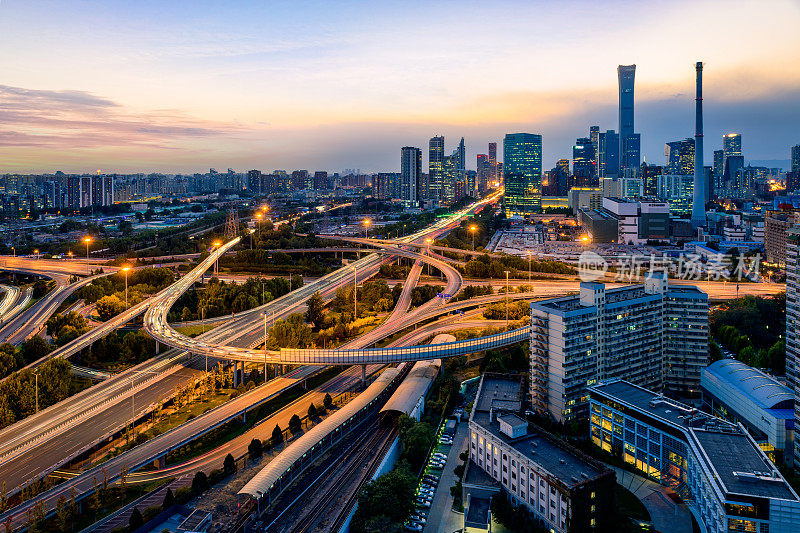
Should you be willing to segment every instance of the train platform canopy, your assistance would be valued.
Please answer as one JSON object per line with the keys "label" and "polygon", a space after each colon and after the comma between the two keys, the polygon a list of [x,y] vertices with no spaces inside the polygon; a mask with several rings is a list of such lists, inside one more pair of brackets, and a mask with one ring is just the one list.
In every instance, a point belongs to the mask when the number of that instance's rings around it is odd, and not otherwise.
{"label": "train platform canopy", "polygon": [[441,360],[438,359],[415,362],[409,374],[403,381],[381,410],[381,413],[386,412],[397,412],[401,414],[411,415],[419,401],[420,398],[425,396],[432,385],[438,374],[441,367]]}
{"label": "train platform canopy", "polygon": [[274,484],[302,457],[330,434],[380,395],[390,385],[400,372],[398,368],[389,368],[382,373],[366,390],[320,423],[309,430],[286,448],[260,471],[239,491],[237,495],[248,495],[255,499],[267,493]]}

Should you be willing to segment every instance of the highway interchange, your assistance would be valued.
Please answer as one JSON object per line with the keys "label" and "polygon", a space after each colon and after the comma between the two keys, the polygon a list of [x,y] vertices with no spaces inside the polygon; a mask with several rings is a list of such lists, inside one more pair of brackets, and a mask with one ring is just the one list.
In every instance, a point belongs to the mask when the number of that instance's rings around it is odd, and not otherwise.
{"label": "highway interchange", "polygon": [[[435,319],[433,323],[410,332],[392,344],[415,345],[441,331],[504,324],[482,320],[477,311],[467,311],[465,315],[447,316],[449,312],[503,299],[505,295],[494,295],[449,304],[437,297],[409,313],[411,291],[418,281],[424,261],[432,264],[446,275],[444,294],[456,295],[463,281],[456,270],[443,261],[405,249],[397,243],[382,244],[382,254],[373,253],[260,307],[241,313],[214,329],[193,339],[181,335],[180,343],[164,336],[164,331],[175,331],[165,320],[173,302],[224,253],[237,242],[231,241],[215,251],[191,272],[163,291],[99,327],[56,352],[56,356],[67,357],[145,311],[145,324],[154,337],[182,349],[171,349],[136,367],[116,375],[56,405],[42,411],[0,431],[0,479],[5,481],[8,494],[16,492],[23,484],[46,475],[121,429],[131,420],[147,412],[152,405],[171,394],[177,386],[202,377],[206,354],[214,361],[228,358],[231,351],[246,351],[260,356],[247,360],[263,361],[265,350],[252,350],[263,341],[263,324],[303,310],[305,301],[316,291],[329,301],[338,288],[353,284],[356,270],[359,281],[364,281],[376,273],[381,264],[396,256],[412,257],[415,262],[396,307],[383,323],[370,332],[345,345],[341,349],[362,349],[415,324]],[[209,413],[132,449],[130,453],[97,466],[111,472],[138,468],[191,440],[213,427],[294,386],[321,370],[323,366],[303,366],[223,405]],[[96,469],[92,469],[1,515],[0,522],[11,516],[14,523],[21,523],[27,509],[41,501],[51,510],[59,494],[73,487],[82,495],[91,492]],[[74,283],[61,286],[40,301],[46,301],[35,314],[25,313],[23,322],[17,324],[27,335],[41,325],[76,288]],[[458,215],[407,238],[406,242],[419,242],[447,231],[472,210],[465,210]],[[42,274],[57,280],[76,270],[75,265],[64,262],[50,270],[42,269]],[[353,367],[345,372],[341,386],[350,386],[359,370]],[[195,460],[175,467],[189,470],[211,464]],[[9,296],[0,301],[0,311],[11,309],[18,294],[8,304]],[[543,297],[542,293],[535,290],[533,294],[512,294],[514,298]],[[11,266],[21,272],[31,267],[28,261]],[[225,450],[240,450],[244,441],[240,439]],[[563,294],[568,284],[577,289],[577,283],[572,281],[559,288]],[[143,480],[160,475],[150,473]]]}

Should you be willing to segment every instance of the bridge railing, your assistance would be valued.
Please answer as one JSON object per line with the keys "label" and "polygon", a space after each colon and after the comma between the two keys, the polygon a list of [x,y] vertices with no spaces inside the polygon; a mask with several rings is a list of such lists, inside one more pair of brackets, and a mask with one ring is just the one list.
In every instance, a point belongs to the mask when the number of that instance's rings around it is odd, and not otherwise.
{"label": "bridge railing", "polygon": [[299,364],[342,364],[383,363],[452,357],[505,346],[529,340],[530,326],[520,328],[483,337],[446,343],[403,347],[360,349],[290,349],[284,348],[280,350],[280,362]]}

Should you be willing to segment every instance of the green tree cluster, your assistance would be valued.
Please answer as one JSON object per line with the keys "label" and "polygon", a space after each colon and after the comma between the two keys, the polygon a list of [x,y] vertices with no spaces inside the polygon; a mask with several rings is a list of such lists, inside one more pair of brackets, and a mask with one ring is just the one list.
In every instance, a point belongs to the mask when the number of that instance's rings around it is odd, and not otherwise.
{"label": "green tree cluster", "polygon": [[[35,382],[34,370],[29,369],[23,369],[8,376],[4,381],[0,382],[0,428],[7,426],[34,413],[36,405]],[[35,371],[38,375],[39,399],[39,409],[43,409],[64,399],[69,395],[73,379],[69,362],[60,358],[54,358],[37,367]]]}
{"label": "green tree cluster", "polygon": [[403,530],[403,524],[413,509],[413,502],[416,480],[405,462],[401,462],[395,469],[366,484],[358,496],[358,506],[351,525],[352,533],[374,533],[399,532]]}
{"label": "green tree cluster", "polygon": [[[509,270],[509,278],[523,279],[528,277],[529,263],[527,259],[519,256],[505,255],[498,258],[493,258],[485,254],[470,260],[464,266],[459,268],[467,277],[476,278],[488,278],[501,279],[505,278],[505,271]],[[538,261],[532,260],[530,264],[530,272],[536,272],[567,275],[574,274],[575,270],[569,265],[556,261]]]}
{"label": "green tree cluster", "polygon": [[84,316],[76,311],[72,311],[66,314],[56,314],[51,316],[46,323],[46,332],[54,341],[57,346],[62,346],[68,343],[87,332],[90,329]]}

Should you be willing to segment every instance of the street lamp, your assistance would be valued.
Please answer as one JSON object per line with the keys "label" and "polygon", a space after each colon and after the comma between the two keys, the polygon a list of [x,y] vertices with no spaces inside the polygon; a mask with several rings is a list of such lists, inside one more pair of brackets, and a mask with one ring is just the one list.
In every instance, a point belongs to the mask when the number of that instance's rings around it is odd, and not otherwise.
{"label": "street lamp", "polygon": [[355,323],[355,321],[357,317],[357,266],[353,264],[354,272],[354,311],[353,320]]}
{"label": "street lamp", "polygon": [[368,236],[367,234],[369,226],[371,222],[370,219],[364,219],[363,223],[365,227],[365,239],[369,237]]}
{"label": "street lamp", "polygon": [[38,413],[39,402],[38,401],[38,371],[34,373],[35,377],[35,413]]}
{"label": "street lamp", "polygon": [[37,260],[38,262],[39,258],[39,250],[37,249],[35,249],[34,252],[36,254]]}
{"label": "street lamp", "polygon": [[532,279],[531,272],[531,262],[532,260],[531,255],[531,251],[529,250],[527,251],[529,266],[529,284],[531,284],[531,277]]}
{"label": "street lamp", "polygon": [[[426,238],[425,241],[428,245],[428,256],[432,255],[431,254],[430,246],[433,240],[432,238]],[[429,277],[430,275],[430,262],[427,262],[428,272]]]}
{"label": "street lamp", "polygon": [[90,236],[86,236],[83,240],[86,245],[87,268],[87,275],[90,275],[89,262],[89,244],[90,244],[92,240]]}
{"label": "street lamp", "polygon": [[260,224],[262,217],[263,219],[263,215],[261,212],[257,212],[255,215],[257,227],[259,232],[259,237],[260,239],[261,224]]}
{"label": "street lamp", "polygon": [[506,306],[506,327],[508,326],[509,320],[509,302],[508,298],[509,286],[509,270],[505,270],[506,280],[506,292],[505,296]]}
{"label": "street lamp", "polygon": [[[215,261],[215,274],[218,274],[218,262],[219,258],[218,257]],[[220,241],[215,241],[213,244],[214,247],[219,248],[220,244],[221,245]]]}
{"label": "street lamp", "polygon": [[125,305],[126,311],[128,308],[128,273],[130,270],[130,266],[126,266],[121,269],[124,274],[125,282]]}
{"label": "street lamp", "polygon": [[477,229],[477,225],[471,225],[469,229],[472,235],[472,250],[474,253],[475,249],[475,233]]}
{"label": "street lamp", "polygon": [[[267,381],[267,339],[268,335],[267,322],[267,315],[266,311],[261,313],[264,319],[264,376],[265,384]],[[273,315],[274,317],[274,310]]]}

